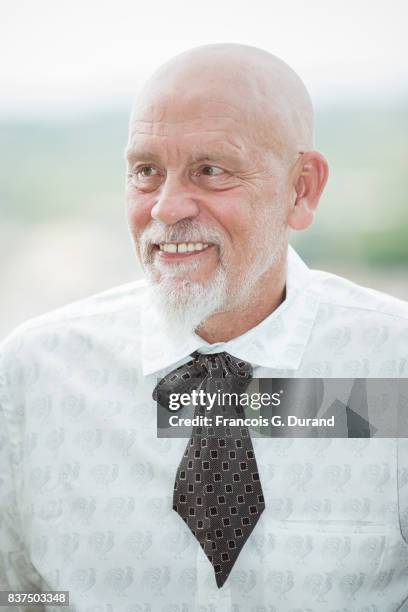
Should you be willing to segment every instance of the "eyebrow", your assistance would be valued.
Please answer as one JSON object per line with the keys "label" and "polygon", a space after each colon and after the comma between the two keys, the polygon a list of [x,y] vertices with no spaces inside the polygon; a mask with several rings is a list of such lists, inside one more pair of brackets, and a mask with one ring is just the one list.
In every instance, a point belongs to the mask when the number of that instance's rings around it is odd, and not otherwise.
{"label": "eyebrow", "polygon": [[153,152],[146,150],[137,149],[132,147],[127,147],[125,150],[125,158],[130,162],[140,160],[153,160],[158,161],[160,157]]}
{"label": "eyebrow", "polygon": [[[238,163],[242,161],[240,156],[232,152],[227,153],[224,151],[209,151],[205,153],[198,153],[190,155],[189,162],[192,163],[208,162],[214,160],[221,160],[219,161]],[[125,151],[125,157],[130,163],[138,161],[155,161],[160,163],[160,155],[152,151],[128,147]]]}
{"label": "eyebrow", "polygon": [[211,152],[206,154],[198,154],[191,157],[191,161],[194,163],[197,163],[209,161],[216,159],[218,159],[221,161],[232,161],[234,162],[239,161],[239,157],[235,154],[228,154],[220,152]]}

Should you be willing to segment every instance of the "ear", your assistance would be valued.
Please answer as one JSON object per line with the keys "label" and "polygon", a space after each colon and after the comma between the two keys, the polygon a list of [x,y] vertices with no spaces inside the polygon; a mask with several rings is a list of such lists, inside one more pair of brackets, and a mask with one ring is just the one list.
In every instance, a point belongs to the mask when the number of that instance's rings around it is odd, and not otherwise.
{"label": "ear", "polygon": [[295,167],[294,174],[294,180],[295,200],[289,211],[288,220],[288,225],[295,230],[301,230],[305,229],[311,225],[314,219],[314,215],[318,205],[321,194],[326,184],[328,177],[328,163],[322,154],[316,151],[309,151],[302,154]]}

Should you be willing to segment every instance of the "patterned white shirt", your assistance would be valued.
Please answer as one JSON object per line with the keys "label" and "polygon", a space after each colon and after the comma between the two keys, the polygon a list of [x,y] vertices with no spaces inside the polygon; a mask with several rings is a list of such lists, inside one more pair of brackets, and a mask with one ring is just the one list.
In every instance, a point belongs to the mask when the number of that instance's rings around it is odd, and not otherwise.
{"label": "patterned white shirt", "polygon": [[[188,440],[157,438],[156,407],[151,395],[157,379],[188,360],[190,352],[228,352],[252,363],[255,377],[408,377],[408,304],[331,274],[309,269],[291,247],[288,258],[286,299],[272,314],[246,333],[230,341],[211,345],[192,332],[177,341],[167,336],[159,314],[151,305],[145,280],[126,284],[78,301],[31,320],[16,328],[0,346],[0,588],[18,590],[70,590],[70,611],[81,612],[392,612],[408,610],[408,445],[406,439],[335,439],[253,438],[266,507],[223,588],[217,589],[213,569],[192,533],[171,506],[175,474]],[[45,611],[61,609],[47,605]]]}

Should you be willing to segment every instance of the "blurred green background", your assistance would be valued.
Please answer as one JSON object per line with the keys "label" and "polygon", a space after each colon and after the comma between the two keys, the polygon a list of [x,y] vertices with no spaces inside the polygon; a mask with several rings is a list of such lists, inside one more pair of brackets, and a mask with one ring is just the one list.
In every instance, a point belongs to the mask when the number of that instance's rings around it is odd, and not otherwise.
{"label": "blurred green background", "polygon": [[[317,223],[309,230],[293,237],[311,264],[335,263],[362,264],[367,266],[385,268],[406,266],[408,258],[408,104],[402,103],[394,108],[327,108],[317,112],[316,147],[325,154],[330,163],[330,178],[321,202]],[[42,224],[69,218],[85,218],[96,223],[118,221],[123,198],[124,176],[123,151],[127,136],[128,113],[124,111],[111,114],[88,115],[63,120],[26,122],[19,120],[0,124],[4,146],[0,160],[0,193],[2,205],[2,218],[6,223],[37,227]]]}
{"label": "blurred green background", "polygon": [[[125,110],[109,114],[99,113],[54,120],[8,121],[0,125],[4,145],[0,159],[0,190],[1,212],[0,249],[2,264],[0,282],[8,311],[3,313],[0,333],[5,333],[14,325],[28,317],[82,296],[137,278],[140,274],[126,226],[124,200],[124,164],[123,155],[127,134],[128,114]],[[408,299],[408,105],[402,104],[393,108],[325,108],[317,111],[316,146],[329,160],[331,173],[314,225],[309,230],[292,234],[292,242],[309,265],[342,274],[354,280]]]}

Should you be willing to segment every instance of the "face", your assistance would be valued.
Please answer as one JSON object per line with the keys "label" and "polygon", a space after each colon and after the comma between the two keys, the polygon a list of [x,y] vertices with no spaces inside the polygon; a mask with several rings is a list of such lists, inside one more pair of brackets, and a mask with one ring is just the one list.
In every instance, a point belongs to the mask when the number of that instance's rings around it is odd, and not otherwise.
{"label": "face", "polygon": [[146,103],[135,112],[131,123],[128,148],[127,204],[128,220],[140,261],[147,276],[156,287],[165,287],[166,297],[187,306],[189,296],[197,309],[197,300],[192,300],[193,293],[201,293],[201,301],[207,293],[213,294],[213,311],[233,307],[250,296],[252,289],[263,274],[276,264],[277,258],[287,243],[287,228],[288,170],[272,149],[256,143],[260,128],[239,105],[202,95],[181,100],[164,96],[150,103]]}

